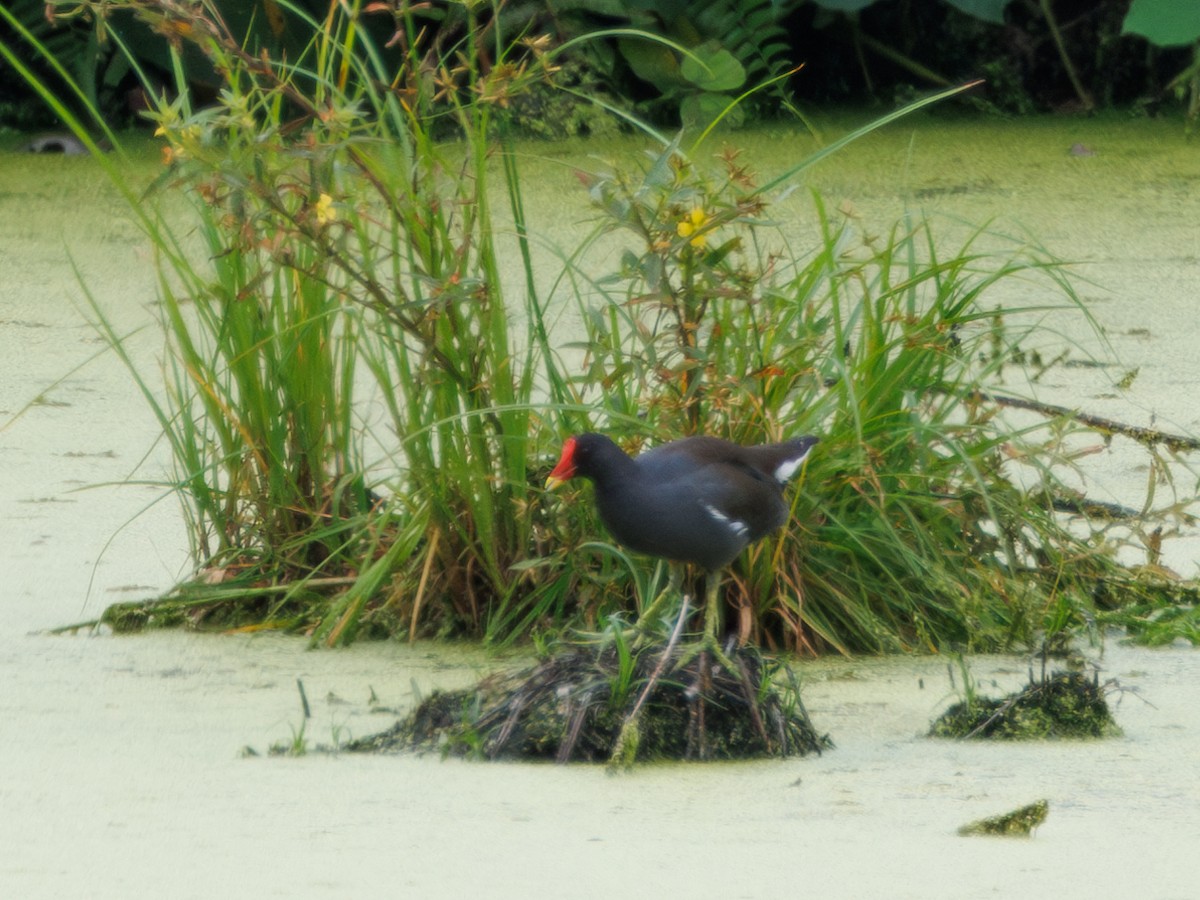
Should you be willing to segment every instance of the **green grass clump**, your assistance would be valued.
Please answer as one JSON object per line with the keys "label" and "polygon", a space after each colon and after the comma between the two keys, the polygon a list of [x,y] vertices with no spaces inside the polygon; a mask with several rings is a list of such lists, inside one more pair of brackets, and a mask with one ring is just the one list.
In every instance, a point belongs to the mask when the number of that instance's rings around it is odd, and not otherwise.
{"label": "green grass clump", "polygon": [[[715,666],[703,653],[684,661],[676,651],[663,661],[660,647],[633,653],[611,644],[600,648],[576,648],[553,655],[530,669],[486,678],[472,689],[432,694],[391,730],[353,742],[341,749],[360,752],[393,752],[431,750],[471,758],[606,762],[622,767],[641,761],[694,759],[705,760],[801,756],[832,747],[831,740],[815,731],[799,699],[798,686],[786,679],[783,667],[748,649],[733,653],[735,671]],[[636,705],[637,741],[629,743],[626,726]],[[665,665],[670,674],[658,679],[654,671]]]}
{"label": "green grass clump", "polygon": [[[743,639],[802,652],[1005,647],[1081,622],[1097,578],[1115,567],[1103,546],[1070,532],[1055,505],[1067,492],[1059,477],[1070,469],[1059,422],[1053,427],[1014,426],[990,397],[1005,367],[1013,367],[1033,329],[1005,324],[1064,308],[1087,316],[1056,261],[1035,246],[1013,245],[1008,255],[980,249],[998,236],[979,230],[957,248],[944,250],[926,220],[903,221],[881,237],[861,241],[847,222],[835,222],[818,196],[812,200],[820,241],[801,255],[781,251],[765,191],[731,152],[712,177],[670,145],[639,171],[593,176],[588,186],[605,219],[634,236],[620,268],[580,304],[587,331],[583,371],[571,384],[580,403],[598,410],[577,428],[634,431],[628,447],[702,431],[747,444],[804,433],[822,435],[796,492],[791,522],[780,535],[753,548],[736,563],[726,599]],[[1012,279],[1026,283],[1032,301],[999,314],[988,296]],[[604,568],[594,583],[580,566],[581,593],[601,592],[612,582]]]}
{"label": "green grass clump", "polygon": [[932,724],[929,735],[936,737],[1011,740],[1062,739],[1092,739],[1116,736],[1121,733],[1112,716],[1105,698],[1105,692],[1097,680],[1078,672],[1059,672],[1031,682],[1020,691],[1003,699],[973,695],[954,705]]}
{"label": "green grass clump", "polygon": [[1123,577],[1106,579],[1098,588],[1096,599],[1098,609],[1097,620],[1102,626],[1124,630],[1132,642],[1147,646],[1162,646],[1179,642],[1200,646],[1200,590],[1194,581],[1182,581],[1161,567],[1149,566]]}
{"label": "green grass clump", "polygon": [[[302,628],[326,644],[344,643],[360,631],[511,635],[513,606],[533,592],[515,564],[527,560],[531,546],[530,464],[537,451],[534,394],[559,379],[550,358],[511,335],[489,195],[492,111],[548,69],[539,44],[481,47],[482,32],[472,17],[442,66],[430,71],[422,22],[412,14],[397,24],[398,70],[385,72],[382,52],[359,27],[360,11],[333,7],[325,21],[309,20],[311,39],[300,59],[282,61],[246,52],[212,5],[133,1],[121,5],[172,40],[177,100],[160,100],[153,113],[168,165],[149,196],[186,196],[198,229],[185,240],[149,213],[142,218],[158,252],[166,391],[124,354],[122,337],[93,303],[99,327],[128,364],[156,413],[173,451],[199,576],[160,604],[212,625]],[[215,104],[193,108],[181,57],[184,39],[202,51],[226,82]],[[464,140],[448,148],[435,142],[434,133],[454,128]],[[381,448],[388,460],[384,475],[369,474]],[[520,207],[515,169],[510,169],[510,201]]]}
{"label": "green grass clump", "polygon": [[982,819],[963,826],[958,829],[958,835],[966,836],[1031,837],[1036,829],[1045,822],[1049,811],[1049,802],[1043,799],[1019,808],[1008,813]]}
{"label": "green grass clump", "polygon": [[[298,631],[327,646],[366,636],[469,635],[497,643],[586,628],[645,606],[661,586],[661,571],[605,542],[589,503],[551,500],[540,488],[565,433],[604,429],[631,449],[699,431],[749,443],[814,432],[822,437],[795,491],[790,525],[743,555],[724,590],[727,619],[742,640],[801,653],[1006,648],[1063,635],[1092,616],[1096,585],[1119,574],[1102,526],[1081,537],[1060,515],[1072,422],[1066,415],[1036,426],[1009,422],[993,390],[1005,368],[1020,367],[1038,316],[1055,309],[1087,315],[1055,259],[1025,242],[1001,252],[983,229],[949,250],[926,221],[908,218],[880,235],[863,235],[812,197],[815,244],[802,246],[770,220],[784,183],[849,141],[940,98],[932,97],[877,120],[763,184],[730,149],[707,167],[706,133],[656,142],[644,161],[621,160],[579,175],[598,218],[593,236],[576,247],[554,247],[562,268],[549,280],[535,263],[533,238],[552,234],[556,223],[528,221],[517,156],[505,138],[500,110],[530,88],[553,86],[561,51],[535,35],[507,36],[478,3],[465,5],[465,27],[438,35],[416,6],[397,12],[387,47],[374,42],[363,22],[382,7],[334,4],[322,21],[289,7],[311,29],[302,52],[285,60],[248,52],[209,2],[130,0],[80,4],[103,19],[119,6],[169,38],[177,99],[158,98],[153,113],[168,165],[145,196],[110,158],[100,162],[127,198],[155,248],[165,345],[161,371],[136,363],[97,303],[96,324],[125,361],[161,423],[192,540],[197,572],[168,596],[105,614],[114,627],[160,624]],[[182,59],[185,46],[200,50],[223,80],[210,106],[192,106]],[[190,202],[188,225],[174,230],[154,200]],[[998,310],[995,288],[1019,281],[1031,301]],[[551,329],[564,309],[579,311],[581,333],[566,336]],[[515,297],[502,276],[509,260],[523,278]],[[42,89],[82,140],[87,130]],[[511,227],[499,228],[495,203],[506,205]]]}

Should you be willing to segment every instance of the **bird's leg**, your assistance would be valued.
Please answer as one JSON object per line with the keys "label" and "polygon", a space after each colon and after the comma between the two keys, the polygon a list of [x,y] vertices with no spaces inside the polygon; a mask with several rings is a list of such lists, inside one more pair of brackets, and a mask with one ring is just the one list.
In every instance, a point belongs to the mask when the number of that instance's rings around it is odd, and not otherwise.
{"label": "bird's leg", "polygon": [[711,651],[714,660],[728,670],[734,672],[738,670],[721,647],[719,641],[721,612],[719,599],[720,573],[716,571],[706,572],[704,626],[703,637],[681,656],[676,668],[681,668],[691,662],[699,652],[706,650]]}
{"label": "bird's leg", "polygon": [[704,630],[705,640],[712,648],[717,649],[717,642],[720,629],[720,610],[719,595],[720,581],[719,572],[711,571],[705,574],[705,597]]}
{"label": "bird's leg", "polygon": [[675,596],[680,597],[684,572],[682,564],[672,562],[668,562],[669,579],[668,584],[655,598],[640,616],[638,622],[639,629],[643,631],[654,626],[668,597]]}
{"label": "bird's leg", "polygon": [[738,670],[721,647],[719,642],[721,631],[721,607],[719,594],[721,579],[719,571],[706,572],[706,590],[704,634],[702,645],[712,650],[715,660],[731,672],[737,672]]}
{"label": "bird's leg", "polygon": [[626,717],[615,741],[610,755],[609,764],[610,768],[629,768],[635,760],[640,739],[639,723],[641,710],[659,679],[662,675],[682,633],[684,623],[690,610],[688,599],[684,597],[673,629],[656,666],[632,709]]}

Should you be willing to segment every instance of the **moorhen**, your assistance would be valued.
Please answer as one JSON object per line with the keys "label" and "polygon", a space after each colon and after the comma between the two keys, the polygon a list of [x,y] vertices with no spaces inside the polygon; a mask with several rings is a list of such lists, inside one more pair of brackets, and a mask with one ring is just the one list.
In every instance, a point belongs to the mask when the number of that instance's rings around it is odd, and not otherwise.
{"label": "moorhen", "polygon": [[[745,547],[783,526],[790,510],[783,497],[783,486],[804,461],[818,439],[808,435],[776,444],[743,446],[710,436],[697,436],[671,441],[632,459],[605,435],[590,433],[568,438],[546,485],[551,489],[578,475],[594,482],[596,505],[603,523],[616,541],[630,549],[676,563],[692,563],[706,572],[705,633],[711,643],[717,633],[719,571],[733,561]],[[678,590],[683,573],[673,565],[670,586]]]}

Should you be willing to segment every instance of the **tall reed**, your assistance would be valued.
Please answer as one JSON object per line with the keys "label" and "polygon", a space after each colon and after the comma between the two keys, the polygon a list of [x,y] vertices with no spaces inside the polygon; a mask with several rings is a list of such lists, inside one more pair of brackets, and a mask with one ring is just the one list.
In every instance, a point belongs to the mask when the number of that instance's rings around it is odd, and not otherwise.
{"label": "tall reed", "polygon": [[[153,112],[168,166],[155,189],[187,196],[199,225],[199,248],[156,219],[149,230],[159,252],[163,325],[169,340],[166,398],[160,398],[143,371],[134,369],[172,444],[202,577],[176,597],[198,616],[210,608],[227,624],[249,618],[311,629],[316,641],[344,642],[366,623],[391,631],[507,634],[517,625],[507,617],[529,582],[513,565],[529,556],[531,528],[529,493],[533,392],[562,382],[545,342],[511,336],[492,215],[488,166],[496,149],[491,112],[552,69],[541,41],[486,40],[478,6],[467,3],[457,41],[443,47],[413,10],[396,15],[390,53],[373,43],[365,18],[372,10],[333,4],[323,21],[312,20],[299,5],[283,4],[312,34],[300,59],[279,60],[245,50],[212,3],[132,0],[118,5],[170,40],[175,62],[174,100],[158,99]],[[183,59],[184,43],[200,49],[224,83],[216,103],[193,109]],[[397,471],[369,490],[367,444],[390,449]],[[361,421],[371,397],[386,411],[390,435]],[[507,157],[509,202],[520,209],[519,178]],[[121,342],[97,307],[98,322],[118,349]],[[92,10],[102,25],[113,4],[96,4]],[[530,272],[526,240],[515,245]]]}

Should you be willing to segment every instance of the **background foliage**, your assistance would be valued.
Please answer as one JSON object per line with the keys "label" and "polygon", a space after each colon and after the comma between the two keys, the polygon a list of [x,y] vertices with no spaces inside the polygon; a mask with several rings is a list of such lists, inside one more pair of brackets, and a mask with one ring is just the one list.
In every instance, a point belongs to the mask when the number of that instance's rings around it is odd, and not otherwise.
{"label": "background foliage", "polygon": [[[386,47],[389,17],[406,14],[436,35],[440,47],[459,41],[471,6],[476,23],[512,34],[545,32],[561,43],[588,33],[597,39],[579,43],[565,61],[581,93],[602,93],[652,119],[667,122],[706,123],[744,89],[804,66],[802,70],[738,107],[726,124],[734,124],[746,115],[794,114],[806,103],[903,100],[916,91],[984,77],[989,83],[979,102],[1005,112],[1136,104],[1150,108],[1197,92],[1194,45],[1200,33],[1196,4],[1157,0],[943,0],[923,4],[904,0],[712,0],[658,3],[645,0],[567,0],[469,4],[447,0],[426,4],[392,2],[366,5],[391,14],[364,17],[363,25],[387,57],[399,49]],[[9,12],[42,40],[111,124],[134,120],[146,104],[127,59],[82,21],[77,0],[11,0]],[[232,33],[248,35],[247,49],[297,59],[305,39],[304,18],[320,19],[328,13],[325,0],[258,0],[217,4]],[[173,80],[172,64],[162,42],[125,12],[114,6],[106,11],[106,23],[158,84]],[[0,81],[0,123],[28,126],[52,122],[18,79]],[[201,99],[219,88],[219,79],[201,52],[184,49],[188,83]],[[528,123],[545,122],[544,96],[513,112]],[[598,118],[551,129],[545,137],[587,130]],[[0,40],[13,37],[8,27],[0,23]],[[549,119],[571,118],[560,106]],[[53,77],[47,67],[30,57],[45,77]],[[630,29],[671,42],[648,41]]]}

